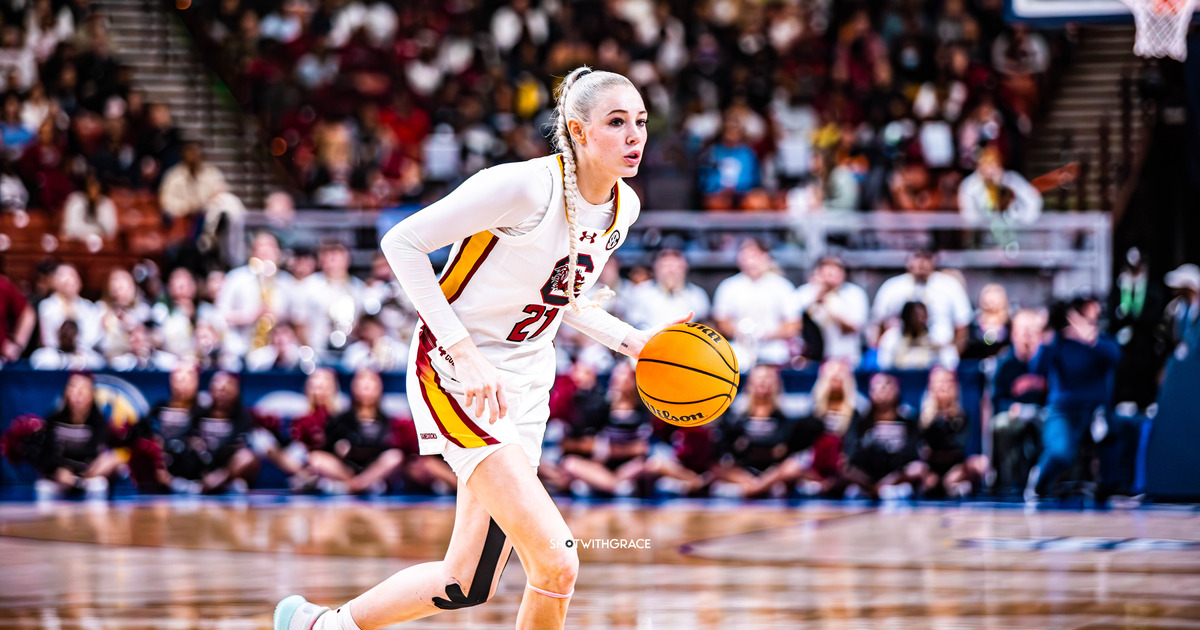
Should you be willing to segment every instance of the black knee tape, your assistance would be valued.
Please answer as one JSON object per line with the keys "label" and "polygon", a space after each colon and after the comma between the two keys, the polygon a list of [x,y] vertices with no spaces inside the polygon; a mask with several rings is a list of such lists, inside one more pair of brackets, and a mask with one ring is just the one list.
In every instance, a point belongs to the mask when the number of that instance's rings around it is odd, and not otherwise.
{"label": "black knee tape", "polygon": [[[490,520],[489,528],[478,564],[468,593],[464,594],[459,584],[455,583],[448,584],[446,588],[446,598],[435,597],[431,600],[437,608],[444,610],[455,610],[478,605],[487,601],[493,580],[496,576],[496,571],[506,538],[504,533],[494,520]],[[500,567],[501,574],[508,562],[504,567]]]}

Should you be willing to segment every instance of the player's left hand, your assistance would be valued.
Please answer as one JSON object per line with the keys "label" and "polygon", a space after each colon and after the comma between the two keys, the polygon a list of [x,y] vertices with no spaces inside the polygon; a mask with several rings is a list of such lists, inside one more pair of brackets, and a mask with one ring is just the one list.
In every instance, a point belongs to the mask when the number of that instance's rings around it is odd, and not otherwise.
{"label": "player's left hand", "polygon": [[642,350],[647,342],[657,334],[666,328],[690,321],[694,315],[694,311],[689,311],[687,315],[677,320],[658,327],[644,330],[636,329],[627,336],[620,346],[619,350],[622,354],[635,359],[639,357]]}

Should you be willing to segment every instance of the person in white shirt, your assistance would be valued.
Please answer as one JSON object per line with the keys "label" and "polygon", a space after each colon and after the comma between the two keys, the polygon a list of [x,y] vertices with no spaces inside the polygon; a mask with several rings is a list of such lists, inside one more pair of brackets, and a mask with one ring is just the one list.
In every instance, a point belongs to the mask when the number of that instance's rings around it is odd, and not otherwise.
{"label": "person in white shirt", "polygon": [[990,147],[983,150],[979,159],[977,169],[963,180],[958,191],[958,199],[961,216],[971,224],[984,225],[995,219],[1018,224],[1033,224],[1042,212],[1043,197],[1020,173],[1005,170],[999,150]]}
{"label": "person in white shirt", "polygon": [[347,247],[339,242],[329,242],[321,245],[318,251],[320,271],[304,279],[299,285],[297,295],[303,317],[302,339],[314,349],[322,362],[332,362],[347,346],[357,318],[363,313],[365,285],[362,280],[350,275],[350,253]]}
{"label": "person in white shirt", "polygon": [[66,319],[55,332],[56,340],[55,346],[45,346],[37,349],[30,355],[30,366],[36,370],[94,370],[103,368],[105,364],[104,357],[91,349],[77,344],[80,330],[75,319]]}
{"label": "person in white shirt", "polygon": [[[181,162],[165,172],[159,191],[160,205],[165,213],[177,219],[199,214],[203,220],[203,236],[211,240],[216,238],[217,229],[223,216],[229,222],[241,222],[246,211],[242,201],[231,193],[223,175],[219,169],[205,161],[200,145],[195,142],[186,142],[183,147]],[[229,260],[240,260],[243,253],[239,243],[225,243]],[[234,234],[238,230],[229,230],[229,234]]]}
{"label": "person in white shirt", "polygon": [[660,326],[667,322],[675,321],[690,311],[694,313],[696,321],[708,319],[711,302],[706,292],[697,285],[687,282],[688,262],[680,251],[673,249],[663,249],[657,253],[654,263],[654,280],[628,288],[626,317],[630,323],[641,328]]}
{"label": "person in white shirt", "polygon": [[224,352],[239,357],[244,357],[247,352],[264,347],[270,343],[270,329],[278,322],[290,323],[296,310],[295,285],[292,275],[279,267],[280,253],[278,241],[271,233],[263,231],[256,234],[253,239],[251,257],[246,265],[231,270],[224,278],[215,305],[228,327],[223,339]]}
{"label": "person in white shirt", "polygon": [[59,330],[65,320],[74,320],[78,327],[77,344],[80,348],[90,350],[100,341],[101,335],[99,311],[94,303],[81,297],[82,281],[75,267],[64,262],[56,267],[52,281],[54,292],[38,304],[38,316],[42,347],[58,349]]}
{"label": "person in white shirt", "polygon": [[795,304],[794,285],[778,272],[765,245],[756,239],[746,239],[740,245],[737,256],[739,273],[721,282],[714,296],[712,313],[718,329],[733,345],[741,371],[748,372],[756,363],[787,364],[791,358],[789,342],[799,331],[799,312]]}
{"label": "person in white shirt", "polygon": [[109,361],[109,366],[118,371],[151,370],[168,372],[174,369],[179,360],[175,355],[163,351],[155,347],[155,340],[150,330],[144,324],[138,324],[129,331],[128,336],[129,351],[113,357]]}
{"label": "person in white shirt", "polygon": [[403,343],[386,333],[386,329],[379,317],[372,315],[364,315],[358,320],[357,331],[357,340],[346,348],[342,356],[341,368],[347,372],[356,372],[361,369],[369,369],[381,372],[403,371],[408,361],[410,347],[408,343]]}
{"label": "person in white shirt", "polygon": [[972,317],[972,307],[963,283],[949,274],[935,270],[935,256],[929,251],[920,250],[912,253],[906,263],[907,273],[889,279],[882,284],[876,293],[872,307],[872,320],[877,329],[877,335],[898,324],[900,313],[906,303],[916,301],[924,303],[928,312],[929,337],[937,345],[953,344],[957,346],[965,342],[967,329]]}
{"label": "person in white shirt", "polygon": [[799,312],[805,313],[819,326],[824,346],[823,359],[840,359],[848,363],[852,368],[858,366],[862,355],[862,333],[870,315],[867,294],[861,287],[846,281],[846,272],[843,260],[833,256],[826,256],[819,260],[809,282],[796,290],[796,299]]}
{"label": "person in white shirt", "polygon": [[83,240],[94,235],[106,239],[111,239],[117,236],[118,230],[117,210],[113,201],[105,195],[100,181],[94,173],[89,173],[85,181],[84,190],[72,192],[65,201],[62,231],[63,237],[67,239]]}

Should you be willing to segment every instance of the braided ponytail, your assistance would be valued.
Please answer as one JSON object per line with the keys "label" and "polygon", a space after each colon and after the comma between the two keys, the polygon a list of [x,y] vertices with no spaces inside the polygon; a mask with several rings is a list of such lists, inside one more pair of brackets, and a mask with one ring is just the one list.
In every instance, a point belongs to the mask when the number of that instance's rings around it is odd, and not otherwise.
{"label": "braided ponytail", "polygon": [[564,197],[570,242],[566,283],[566,291],[570,307],[577,312],[581,311],[576,299],[575,276],[577,266],[579,235],[578,212],[580,194],[578,189],[575,144],[568,128],[568,120],[573,119],[586,123],[597,98],[602,91],[613,85],[620,84],[633,85],[626,77],[611,72],[593,71],[588,66],[580,66],[567,74],[556,90],[556,112],[554,120],[553,143],[562,156],[564,176]]}

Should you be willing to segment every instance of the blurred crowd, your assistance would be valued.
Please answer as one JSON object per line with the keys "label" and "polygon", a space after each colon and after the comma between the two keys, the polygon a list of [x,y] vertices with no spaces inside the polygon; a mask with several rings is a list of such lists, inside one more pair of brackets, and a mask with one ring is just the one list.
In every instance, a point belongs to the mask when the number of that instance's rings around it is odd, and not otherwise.
{"label": "blurred crowd", "polygon": [[[763,244],[747,238],[738,249],[738,273],[722,281],[713,295],[689,281],[687,259],[677,250],[662,249],[649,269],[605,269],[618,296],[606,306],[638,327],[657,327],[691,311],[728,337],[747,376],[735,406],[715,423],[685,430],[660,422],[640,403],[630,364],[566,327],[558,339],[559,370],[541,474],[550,489],[582,495],[716,494],[723,496],[853,495],[873,497],[964,496],[984,490],[1049,495],[1060,476],[1089,478],[1090,466],[1069,473],[1079,451],[1101,461],[1099,487],[1106,493],[1129,493],[1142,420],[1153,415],[1159,381],[1169,362],[1200,343],[1200,268],[1186,264],[1153,283],[1138,251],[1128,251],[1113,295],[1052,305],[1011,303],[1003,285],[985,285],[973,305],[961,277],[927,252],[913,252],[905,272],[885,281],[870,300],[836,257],[822,259],[798,288],[779,273]],[[183,266],[170,272],[164,284],[115,269],[99,303],[81,298],[78,272],[68,264],[47,267],[32,305],[0,277],[0,342],[8,359],[26,354],[35,368],[73,370],[59,410],[11,423],[5,452],[45,466],[43,490],[107,492],[107,481],[86,481],[126,474],[141,488],[195,493],[248,488],[261,464],[271,462],[298,492],[382,492],[391,487],[447,492],[455,486],[442,460],[417,455],[411,422],[382,414],[380,372],[404,371],[414,316],[381,257],[367,280],[351,276],[346,246],[328,241],[313,256],[283,255],[274,236],[264,231],[254,236],[248,265],[197,279]],[[171,371],[171,397],[136,425],[114,432],[95,408],[88,369]],[[308,375],[308,412],[280,418],[240,402],[237,373],[297,369]],[[896,375],[928,374],[918,405],[906,406]],[[785,392],[780,375],[796,368],[816,373],[810,390]],[[967,405],[963,387],[978,387],[981,372],[987,383],[981,404]],[[988,427],[989,458],[968,442],[981,425]],[[335,370],[355,374],[348,401],[339,394]],[[206,392],[197,391],[200,373],[215,373]],[[114,449],[127,449],[120,459],[103,457]],[[959,375],[962,360],[980,360]]]}
{"label": "blurred crowd", "polygon": [[[194,31],[220,54],[218,66],[241,103],[261,117],[267,143],[304,197],[297,205],[316,207],[387,207],[428,201],[483,166],[545,155],[552,89],[557,79],[581,63],[625,74],[641,89],[650,113],[650,139],[637,186],[648,208],[839,210],[961,210],[969,216],[1007,213],[1026,221],[1040,210],[1041,198],[1017,172],[1024,164],[1024,150],[1057,60],[1065,60],[1071,44],[1063,33],[1043,35],[1021,25],[1005,26],[1000,0],[892,1],[859,4],[804,0],[770,2],[641,0],[402,3],[335,0],[218,0],[193,4],[183,13]],[[973,173],[978,184],[959,187]]]}
{"label": "blurred crowd", "polygon": [[[186,232],[216,257],[232,258],[229,251],[220,251],[214,237],[221,215],[237,220],[245,212],[240,200],[231,194],[222,172],[206,162],[196,138],[187,138],[173,120],[171,108],[164,102],[151,102],[143,91],[133,88],[133,72],[113,54],[106,17],[86,0],[39,0],[9,3],[0,8],[0,210],[17,214],[13,227],[22,228],[30,223],[27,213],[36,213],[47,234],[85,243],[95,252],[130,230],[124,216],[150,209],[167,223],[186,219]],[[4,240],[0,251],[14,246],[15,235]],[[148,204],[138,203],[138,196],[150,199]]]}

